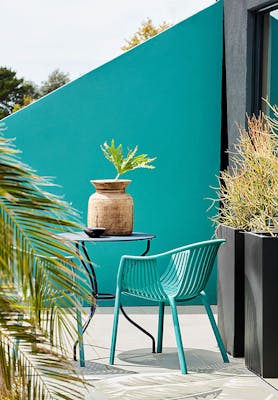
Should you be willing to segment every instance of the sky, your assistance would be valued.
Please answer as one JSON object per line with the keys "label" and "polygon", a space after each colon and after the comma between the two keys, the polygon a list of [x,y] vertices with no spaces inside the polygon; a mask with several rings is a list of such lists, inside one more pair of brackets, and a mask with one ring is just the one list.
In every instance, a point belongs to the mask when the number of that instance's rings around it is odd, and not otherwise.
{"label": "sky", "polygon": [[1,12],[0,35],[1,39],[0,50],[0,66],[6,66],[16,71],[18,76],[39,84],[55,69],[59,68],[63,72],[69,73],[70,79],[74,79],[112,59],[122,53],[121,47],[125,42],[149,16],[155,25],[165,21],[174,24],[213,4],[216,0],[74,0],[0,0]]}

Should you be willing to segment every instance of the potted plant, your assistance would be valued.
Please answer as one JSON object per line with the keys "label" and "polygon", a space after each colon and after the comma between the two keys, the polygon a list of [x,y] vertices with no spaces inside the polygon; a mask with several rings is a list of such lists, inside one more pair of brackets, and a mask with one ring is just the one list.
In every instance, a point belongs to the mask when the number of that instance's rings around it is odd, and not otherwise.
{"label": "potted plant", "polygon": [[[240,127],[239,143],[235,146],[235,152],[231,153],[231,167],[220,174],[220,187],[218,191],[218,197],[221,203],[218,214],[215,219],[221,228],[218,233],[221,237],[229,225],[233,229],[244,231],[238,247],[237,240],[229,240],[227,246],[231,243],[235,244],[235,261],[241,260],[241,271],[236,264],[232,272],[226,269],[230,262],[224,259],[232,250],[226,248],[220,256],[219,270],[220,330],[225,329],[225,334],[230,327],[225,325],[229,318],[235,322],[240,316],[241,322],[245,313],[245,329],[244,352],[247,367],[263,377],[278,377],[278,347],[275,342],[278,334],[278,321],[276,317],[275,296],[278,283],[278,270],[275,264],[278,254],[278,239],[276,233],[278,229],[278,138],[274,131],[277,117],[277,107],[272,107],[274,119],[267,117],[262,113],[257,117],[248,117],[248,131]],[[228,309],[229,300],[225,296],[231,294],[233,292],[233,302]],[[238,288],[240,288],[240,304],[235,305],[238,299]],[[244,306],[242,290],[245,294],[245,304]],[[226,267],[221,264],[227,262]],[[242,250],[244,248],[244,260]],[[231,279],[230,284],[227,280]],[[223,283],[222,279],[227,281]]]}
{"label": "potted plant", "polygon": [[96,193],[90,196],[88,207],[88,227],[91,228],[105,227],[105,235],[131,235],[133,228],[133,200],[130,194],[125,192],[126,187],[131,183],[131,180],[118,179],[121,175],[138,168],[144,168],[151,169],[155,168],[151,163],[157,158],[149,158],[147,154],[137,155],[138,145],[133,149],[128,150],[126,157],[123,154],[122,143],[117,148],[113,139],[110,146],[106,141],[101,147],[106,159],[112,163],[118,173],[114,179],[102,180],[92,180],[91,183],[96,187]]}

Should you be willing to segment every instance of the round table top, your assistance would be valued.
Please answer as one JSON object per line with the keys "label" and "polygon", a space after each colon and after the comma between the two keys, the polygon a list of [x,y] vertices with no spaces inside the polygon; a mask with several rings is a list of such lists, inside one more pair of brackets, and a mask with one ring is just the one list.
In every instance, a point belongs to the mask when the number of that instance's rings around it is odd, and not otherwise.
{"label": "round table top", "polygon": [[57,235],[65,240],[76,242],[121,242],[128,241],[149,240],[154,239],[156,235],[139,232],[134,232],[130,235],[122,236],[104,236],[104,235],[97,238],[92,238],[88,236],[85,232],[81,231],[77,232],[68,232]]}

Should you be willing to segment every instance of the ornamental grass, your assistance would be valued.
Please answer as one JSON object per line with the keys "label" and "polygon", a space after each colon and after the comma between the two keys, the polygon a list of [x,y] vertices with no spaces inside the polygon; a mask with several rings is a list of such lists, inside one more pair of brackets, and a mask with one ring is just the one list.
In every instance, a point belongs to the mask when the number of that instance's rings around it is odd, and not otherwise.
{"label": "ornamental grass", "polygon": [[248,126],[247,130],[239,126],[239,139],[233,151],[229,151],[230,157],[230,166],[225,170],[220,173],[219,182],[219,187],[216,191],[219,199],[213,201],[215,203],[219,201],[218,214],[211,219],[218,225],[223,224],[235,228],[249,231],[269,233],[273,235],[278,229],[278,137],[276,133],[278,118],[278,107],[271,107],[272,113],[271,118],[262,113],[258,116],[247,117]]}

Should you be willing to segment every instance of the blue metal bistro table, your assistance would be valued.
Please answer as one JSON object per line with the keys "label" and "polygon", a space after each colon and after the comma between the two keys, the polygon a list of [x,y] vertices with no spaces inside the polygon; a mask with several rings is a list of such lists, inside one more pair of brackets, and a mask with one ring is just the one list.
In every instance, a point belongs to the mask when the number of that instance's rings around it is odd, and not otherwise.
{"label": "blue metal bistro table", "polygon": [[[86,321],[83,325],[80,334],[83,335],[91,321],[96,309],[97,300],[110,300],[115,298],[114,294],[99,292],[97,279],[93,263],[90,258],[86,246],[87,243],[101,243],[141,241],[146,241],[147,243],[146,248],[140,256],[145,256],[148,252],[150,248],[150,242],[155,236],[155,235],[138,232],[134,232],[130,235],[124,236],[104,236],[92,238],[85,233],[81,231],[79,232],[58,234],[61,239],[75,243],[76,252],[82,265],[88,276],[90,284],[92,296],[92,303],[90,307],[90,313]],[[127,320],[152,339],[152,350],[155,354],[155,340],[153,336],[129,317],[121,305],[120,307],[121,311]],[[80,365],[85,366],[83,347],[82,344],[82,352],[80,352]],[[76,351],[78,340],[74,343],[73,353],[73,357],[75,361],[77,360],[76,355]]]}

